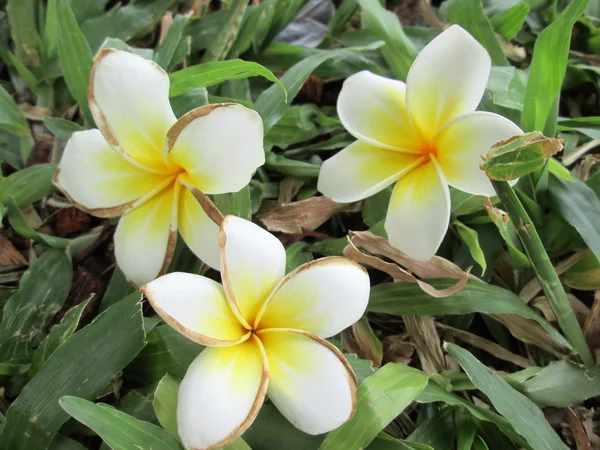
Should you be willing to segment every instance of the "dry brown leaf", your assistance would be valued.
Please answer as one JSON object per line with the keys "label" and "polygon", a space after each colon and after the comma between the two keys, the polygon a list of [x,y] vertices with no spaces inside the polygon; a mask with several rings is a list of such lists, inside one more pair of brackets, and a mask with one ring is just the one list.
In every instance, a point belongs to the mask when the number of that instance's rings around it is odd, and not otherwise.
{"label": "dry brown leaf", "polygon": [[27,265],[27,261],[16,248],[15,248],[7,237],[3,235],[0,235],[0,267],[17,266],[22,266]]}
{"label": "dry brown leaf", "polygon": [[499,359],[511,362],[520,367],[525,368],[533,366],[532,362],[522,356],[516,355],[497,344],[472,333],[465,331],[446,325],[439,323],[435,323],[438,328],[443,330],[452,336],[462,341],[487,352]]}
{"label": "dry brown leaf", "polygon": [[381,341],[375,335],[366,317],[363,317],[349,328],[342,331],[341,335],[343,347],[351,353],[357,354],[360,358],[369,360],[373,363],[373,367],[377,368],[381,366],[383,354]]}
{"label": "dry brown leaf", "polygon": [[387,239],[376,235],[367,231],[362,232],[350,232],[351,239],[357,248],[361,248],[372,254],[383,256],[392,260],[398,264],[406,268],[419,277],[425,279],[446,278],[461,279],[467,275],[469,279],[480,280],[473,275],[467,273],[454,263],[438,256],[434,256],[430,260],[425,262],[415,260],[389,244]]}
{"label": "dry brown leaf", "polygon": [[345,204],[337,203],[326,197],[321,196],[319,197],[312,197],[302,201],[285,204],[278,204],[267,212],[259,213],[258,218],[269,231],[281,232],[291,234],[301,233],[304,230],[314,230],[330,219],[333,215],[343,212],[358,212],[361,208],[361,202]]}
{"label": "dry brown leaf", "polygon": [[[553,310],[552,309],[550,304],[545,296],[536,297],[531,303],[531,306],[541,312],[546,320],[552,322],[556,322],[557,320]],[[572,294],[567,294],[577,319],[582,327],[586,319],[589,316],[590,310],[585,304]]]}
{"label": "dry brown leaf", "polygon": [[[405,281],[418,283],[422,290],[428,294],[436,298],[442,298],[447,297],[456,293],[463,289],[467,283],[470,270],[464,271],[460,270],[462,274],[458,283],[448,288],[439,290],[424,281],[417,279],[414,275],[395,264],[384,261],[377,257],[360,252],[354,242],[359,242],[362,247],[373,253],[380,251],[387,252],[387,254],[381,253],[382,255],[394,260],[392,253],[397,252],[407,258],[407,256],[392,247],[388,244],[384,244],[381,240],[388,242],[387,239],[376,236],[368,232],[351,232],[352,237],[344,250],[344,255],[360,263],[365,264],[388,274],[397,281]],[[355,239],[358,234],[362,234],[359,239]],[[366,233],[371,236],[368,236],[361,233]],[[429,278],[440,278],[441,276]],[[439,258],[444,261],[449,261]],[[371,250],[367,249],[368,246]]]}
{"label": "dry brown leaf", "polygon": [[[576,253],[570,256],[556,265],[555,270],[559,276],[565,272],[574,265],[589,254],[592,250],[586,249],[586,250]],[[528,303],[538,295],[541,290],[541,287],[537,278],[534,278],[525,285],[519,294],[520,298],[526,303]]]}
{"label": "dry brown leaf", "polygon": [[589,313],[583,326],[583,331],[587,341],[591,348],[596,349],[600,348],[600,290],[595,292],[594,301]]}
{"label": "dry brown leaf", "polygon": [[30,105],[26,103],[18,105],[20,109],[26,118],[33,121],[41,122],[44,117],[52,117],[52,109],[45,108],[38,106]]}
{"label": "dry brown leaf", "polygon": [[413,344],[405,340],[405,337],[400,335],[393,335],[386,338],[383,343],[384,347],[384,353],[386,361],[400,363],[408,365],[411,361],[414,352],[414,348]]}
{"label": "dry brown leaf", "polygon": [[493,317],[507,327],[512,335],[516,338],[526,343],[532,344],[552,354],[558,358],[563,360],[567,356],[566,352],[567,350],[558,344],[538,323],[515,314],[494,314]]}
{"label": "dry brown leaf", "polygon": [[410,337],[410,341],[414,346],[421,362],[423,372],[430,374],[442,372],[445,368],[445,363],[440,338],[437,332],[433,318],[429,316],[404,316],[405,325]]}
{"label": "dry brown leaf", "polygon": [[160,28],[159,45],[161,45],[168,31],[172,24],[173,20],[173,15],[171,11],[166,11],[161,18],[160,23]]}
{"label": "dry brown leaf", "polygon": [[572,433],[574,441],[576,445],[577,450],[591,450],[590,444],[586,433],[580,419],[571,408],[567,408],[567,420]]}
{"label": "dry brown leaf", "polygon": [[279,191],[278,202],[282,204],[286,204],[292,202],[293,199],[298,193],[304,184],[304,181],[290,177],[285,177],[281,182],[279,186]]}

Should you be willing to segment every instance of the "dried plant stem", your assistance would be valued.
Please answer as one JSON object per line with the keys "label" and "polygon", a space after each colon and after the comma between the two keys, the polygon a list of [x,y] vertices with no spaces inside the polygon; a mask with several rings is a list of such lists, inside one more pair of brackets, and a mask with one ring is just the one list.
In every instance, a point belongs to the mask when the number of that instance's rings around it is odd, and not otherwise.
{"label": "dried plant stem", "polygon": [[512,188],[506,181],[492,181],[493,185],[512,221],[527,253],[543,291],[547,297],[565,337],[569,340],[586,366],[591,367],[593,363],[593,358],[565,291],[531,220]]}

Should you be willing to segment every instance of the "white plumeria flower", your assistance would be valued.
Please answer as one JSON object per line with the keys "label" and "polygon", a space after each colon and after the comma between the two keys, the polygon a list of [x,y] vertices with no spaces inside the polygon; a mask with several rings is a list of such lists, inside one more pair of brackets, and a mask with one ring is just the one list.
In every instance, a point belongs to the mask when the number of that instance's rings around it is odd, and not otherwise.
{"label": "white plumeria flower", "polygon": [[209,219],[188,188],[195,188],[207,194],[217,194],[238,191],[248,184],[254,171],[264,163],[263,127],[260,115],[238,104],[213,104],[194,109],[177,120],[169,103],[169,78],[166,72],[155,63],[128,52],[106,49],[97,54],[90,77],[88,100],[98,128],[74,133],[68,143],[54,179],[55,183],[76,206],[97,217],[121,217],[114,237],[116,259],[127,278],[138,286],[153,279],[166,269],[172,256],[177,237],[177,230],[194,253],[211,267],[219,268],[218,226]]}
{"label": "white plumeria flower", "polygon": [[267,394],[283,415],[296,427],[309,434],[322,434],[338,427],[354,414],[358,381],[342,353],[325,339],[338,333],[358,320],[366,310],[370,287],[369,277],[364,269],[354,261],[341,257],[329,257],[307,263],[285,276],[286,254],[279,240],[253,223],[233,216],[226,216],[221,226],[220,240],[222,285],[202,276],[184,273],[167,274],[145,285],[142,290],[158,314],[170,325],[193,341],[208,346],[191,364],[179,388],[177,415],[179,435],[186,449],[210,449],[223,446],[235,440],[252,424]]}
{"label": "white plumeria flower", "polygon": [[522,133],[521,129],[509,120],[497,114],[475,111],[485,91],[491,68],[491,60],[485,49],[461,27],[454,25],[442,33],[421,51],[409,72],[406,83],[386,78],[364,71],[351,76],[345,81],[337,102],[337,110],[344,127],[358,140],[324,163],[318,181],[318,188],[325,196],[342,203],[357,201],[369,197],[396,182],[390,202],[385,224],[390,243],[414,259],[427,261],[435,254],[446,232],[450,217],[450,200],[448,184],[471,194],[493,196],[495,192],[485,173],[479,169],[480,155],[488,152],[490,146],[499,141]]}

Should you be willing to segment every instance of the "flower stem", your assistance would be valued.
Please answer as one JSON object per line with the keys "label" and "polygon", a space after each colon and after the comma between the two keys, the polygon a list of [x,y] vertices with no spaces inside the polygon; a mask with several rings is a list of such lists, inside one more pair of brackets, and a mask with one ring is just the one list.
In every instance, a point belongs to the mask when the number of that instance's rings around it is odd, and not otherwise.
{"label": "flower stem", "polygon": [[549,302],[561,328],[565,336],[571,343],[586,366],[591,367],[594,363],[593,358],[565,291],[531,220],[512,188],[506,181],[491,181],[498,195],[511,219],[527,253],[540,284]]}

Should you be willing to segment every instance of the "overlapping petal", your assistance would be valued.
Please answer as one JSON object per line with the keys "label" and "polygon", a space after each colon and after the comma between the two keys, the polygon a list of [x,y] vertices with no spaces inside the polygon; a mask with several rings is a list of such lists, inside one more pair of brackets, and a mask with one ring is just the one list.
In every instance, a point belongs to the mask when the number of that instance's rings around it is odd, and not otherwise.
{"label": "overlapping petal", "polygon": [[475,111],[485,91],[491,68],[491,60],[486,50],[467,32],[459,26],[453,25],[434,39],[419,53],[408,74],[406,96],[408,113],[417,129],[428,139],[432,139],[438,130],[449,120],[459,115]]}
{"label": "overlapping petal", "polygon": [[424,143],[413,127],[407,115],[405,94],[406,86],[403,82],[382,77],[367,71],[362,71],[349,77],[345,80],[337,102],[337,112],[345,128],[355,137],[360,140],[376,146],[391,149],[402,149],[409,152],[420,148]]}
{"label": "overlapping petal", "polygon": [[163,150],[165,138],[169,129],[176,121],[169,102],[169,77],[163,69],[153,62],[131,53],[109,49],[104,49],[97,55],[90,76],[88,99],[96,124],[110,144],[138,163],[152,170],[165,171],[166,167],[163,158]]}
{"label": "overlapping petal", "polygon": [[219,228],[217,224],[210,219],[194,197],[192,193],[186,188],[182,187],[179,201],[178,216],[178,229],[187,246],[205,263],[216,270],[220,270]]}
{"label": "overlapping petal", "polygon": [[523,133],[519,127],[509,120],[497,114],[486,112],[474,112],[456,118],[445,125],[435,137],[432,145],[437,149],[437,159],[449,184],[468,193],[479,195],[494,196],[495,192],[488,177],[479,167],[481,160],[481,155],[488,153],[491,146],[500,141]]}
{"label": "overlapping petal", "polygon": [[285,274],[286,260],[285,249],[279,240],[270,233],[249,221],[233,216],[226,216],[221,227],[221,271],[224,287],[233,310],[243,324],[250,328],[259,310],[275,287]]}
{"label": "overlapping petal", "polygon": [[177,236],[177,208],[180,183],[174,182],[158,194],[137,208],[124,215],[119,222],[114,237],[116,260],[130,282],[139,286],[152,280],[167,268],[173,253]]}
{"label": "overlapping petal", "polygon": [[434,255],[442,241],[448,226],[450,215],[450,202],[448,185],[443,175],[433,160],[422,165],[410,172],[399,180],[395,186],[391,198],[385,223],[385,227],[390,243],[414,259],[425,261],[429,259]]}
{"label": "overlapping petal", "polygon": [[217,346],[226,346],[236,344],[249,337],[249,332],[243,328],[233,313],[228,303],[222,285],[208,278],[198,275],[179,272],[174,272],[158,278],[142,287],[142,291],[151,304],[153,308],[167,323],[187,337],[194,341],[204,345]]}
{"label": "overlapping petal", "polygon": [[267,393],[269,397],[283,415],[297,428],[312,435],[324,433],[333,430],[349,419],[354,413],[356,401],[357,381],[345,358],[333,345],[313,335],[294,330],[263,330],[258,333],[266,352],[269,370],[269,385]]}
{"label": "overlapping petal", "polygon": [[323,338],[331,337],[356,322],[363,315],[368,303],[370,284],[368,273],[357,263],[344,257],[330,257],[313,261],[301,266],[286,276],[277,288],[257,319],[256,328],[292,328],[311,332]]}
{"label": "overlapping petal", "polygon": [[215,194],[238,191],[248,184],[254,171],[265,162],[263,143],[263,126],[259,114],[239,104],[228,103],[207,105],[191,111],[179,119],[169,131],[167,139],[169,151],[168,158],[170,163],[185,168],[190,182],[204,193]]}
{"label": "overlapping petal", "polygon": [[375,194],[391,184],[424,159],[421,155],[408,154],[376,147],[365,142],[357,141],[326,161],[321,168],[318,181],[318,190],[326,196],[338,202],[351,202],[361,200]]}
{"label": "overlapping petal", "polygon": [[106,141],[98,129],[93,129],[74,133],[68,142],[54,179],[55,184],[78,206],[93,215],[101,217],[112,217],[121,215],[134,208],[161,189],[171,181],[163,176],[148,172],[129,162],[113,149]]}
{"label": "overlapping petal", "polygon": [[177,413],[178,431],[184,447],[189,450],[194,450],[219,448],[233,441],[248,428],[255,418],[263,402],[268,383],[266,360],[259,341],[255,337],[233,347],[207,348],[198,356],[190,366],[179,388]]}

